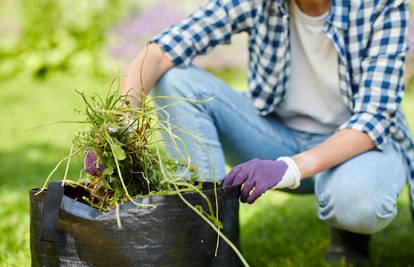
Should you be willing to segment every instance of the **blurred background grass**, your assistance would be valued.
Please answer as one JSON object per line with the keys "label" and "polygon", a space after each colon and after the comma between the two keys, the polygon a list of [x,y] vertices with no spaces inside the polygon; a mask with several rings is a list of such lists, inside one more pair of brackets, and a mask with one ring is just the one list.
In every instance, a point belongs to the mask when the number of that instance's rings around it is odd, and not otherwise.
{"label": "blurred background grass", "polygon": [[[164,0],[93,0],[89,1],[73,0],[1,0],[0,5],[0,120],[2,124],[0,131],[0,266],[30,266],[29,237],[29,221],[28,190],[41,184],[56,162],[68,154],[72,137],[81,126],[72,124],[58,124],[46,127],[35,127],[58,121],[80,119],[74,109],[82,109],[82,101],[73,90],[77,89],[90,93],[105,91],[110,82],[145,45],[145,40],[182,18],[204,0],[193,0],[172,1]],[[243,205],[240,213],[242,249],[252,266],[329,266],[323,259],[328,242],[329,228],[315,218],[316,204],[313,196],[294,196],[279,192],[271,192],[263,197],[253,206]],[[408,192],[404,192],[399,202],[400,213],[395,221],[384,231],[374,236],[372,247],[373,258],[371,266],[414,266],[414,234],[409,212]],[[222,47],[209,56],[198,59],[195,63],[211,70],[234,87],[242,90],[246,89],[246,37],[242,35],[233,40],[232,47]],[[410,84],[404,104],[411,127],[414,127],[414,97]],[[81,167],[81,159],[77,159],[70,172],[75,175]],[[411,55],[407,70],[407,80],[411,85],[412,62]]]}

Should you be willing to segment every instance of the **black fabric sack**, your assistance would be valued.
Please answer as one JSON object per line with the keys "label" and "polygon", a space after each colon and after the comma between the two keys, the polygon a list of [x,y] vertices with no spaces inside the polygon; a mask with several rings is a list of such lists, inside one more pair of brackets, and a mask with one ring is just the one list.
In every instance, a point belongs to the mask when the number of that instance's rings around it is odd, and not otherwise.
{"label": "black fabric sack", "polygon": [[[127,203],[119,207],[119,212],[122,228],[118,228],[116,221],[116,210],[104,213],[78,200],[86,193],[81,189],[67,186],[63,188],[60,183],[50,183],[47,190],[36,196],[37,190],[30,190],[30,210],[31,214],[30,231],[31,235],[30,242],[32,261],[32,266],[109,266],[113,267],[146,266],[240,266],[240,262],[232,249],[220,238],[218,254],[214,256],[217,239],[217,235],[213,229],[188,207],[184,203],[177,195],[169,195],[151,196],[137,199],[136,203],[155,204],[153,208],[137,206],[132,203]],[[224,226],[223,233],[238,247],[239,229],[238,215],[240,187],[217,188],[219,207],[219,219]],[[182,195],[193,205],[200,205],[207,211],[206,202],[198,193],[186,193]],[[205,184],[203,191],[210,200],[214,208],[215,199],[211,184]]]}

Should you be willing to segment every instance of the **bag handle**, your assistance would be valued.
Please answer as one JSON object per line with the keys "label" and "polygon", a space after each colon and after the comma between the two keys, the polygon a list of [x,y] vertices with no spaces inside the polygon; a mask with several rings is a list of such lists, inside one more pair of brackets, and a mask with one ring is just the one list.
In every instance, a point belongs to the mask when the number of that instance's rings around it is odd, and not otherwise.
{"label": "bag handle", "polygon": [[49,182],[43,207],[43,213],[41,225],[41,230],[40,239],[41,241],[54,242],[55,238],[58,220],[60,207],[64,193],[64,187],[61,182]]}

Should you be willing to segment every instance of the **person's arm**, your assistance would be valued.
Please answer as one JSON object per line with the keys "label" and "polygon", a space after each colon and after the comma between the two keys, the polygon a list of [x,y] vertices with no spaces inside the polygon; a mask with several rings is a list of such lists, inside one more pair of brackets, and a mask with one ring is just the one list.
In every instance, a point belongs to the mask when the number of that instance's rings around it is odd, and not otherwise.
{"label": "person's arm", "polygon": [[368,134],[351,129],[344,129],[336,133],[319,145],[312,149],[291,157],[281,157],[276,160],[263,160],[255,159],[235,166],[228,175],[224,179],[223,186],[235,186],[243,184],[241,195],[241,202],[252,203],[266,191],[273,188],[278,189],[287,188],[294,189],[300,186],[301,179],[310,177],[318,173],[329,169],[351,158],[374,148],[375,146]]}
{"label": "person's arm", "polygon": [[[158,44],[153,43],[148,45],[147,50],[138,55],[129,66],[123,80],[121,88],[121,95],[127,95],[132,106],[138,106],[139,104],[142,86],[146,95],[155,85],[160,78],[166,71],[174,66],[174,65],[165,55]],[[143,80],[140,80],[142,76]]]}
{"label": "person's arm", "polygon": [[405,55],[408,47],[407,42],[408,4],[403,0],[396,0],[386,4],[372,23],[372,33],[369,44],[366,50],[366,55],[361,64],[362,74],[358,92],[353,95],[354,106],[351,117],[345,124],[341,126],[339,131],[321,144],[310,150],[293,157],[301,173],[302,178],[309,177],[342,163],[375,147],[380,150],[389,140],[389,134],[392,130],[392,123],[400,106],[404,92],[404,77]]}
{"label": "person's arm", "polygon": [[344,129],[332,135],[332,136],[317,146],[309,150],[292,157],[298,167],[302,179],[311,177],[320,172],[327,170],[352,158],[358,155],[373,149],[375,146],[368,134],[351,129]]}
{"label": "person's arm", "polygon": [[127,71],[122,87],[121,91],[123,95],[128,94],[130,99],[135,106],[139,101],[141,84],[140,75],[142,71],[143,83],[145,94],[149,92],[165,71],[174,66],[184,67],[190,65],[192,61],[196,56],[206,54],[218,45],[230,43],[232,35],[243,31],[248,31],[254,24],[255,8],[256,2],[248,0],[210,0],[205,5],[200,7],[187,18],[181,22],[168,28],[162,33],[152,39],[149,46],[142,70],[141,67],[145,52],[142,52],[130,65]]}
{"label": "person's arm", "polygon": [[372,28],[369,45],[366,49],[365,56],[361,63],[361,76],[358,91],[352,95],[353,108],[351,118],[332,136],[324,142],[312,149],[292,157],[282,157],[275,160],[254,160],[235,166],[222,183],[226,186],[243,184],[241,199],[244,202],[252,203],[266,191],[273,188],[297,188],[300,184],[300,179],[312,176],[319,172],[327,170],[356,156],[374,148],[381,150],[390,138],[390,134],[395,130],[393,123],[399,110],[404,92],[404,76],[405,58],[408,46],[407,41],[408,18],[409,10],[407,0],[397,0],[384,3],[378,15],[372,17],[376,20],[371,21]]}

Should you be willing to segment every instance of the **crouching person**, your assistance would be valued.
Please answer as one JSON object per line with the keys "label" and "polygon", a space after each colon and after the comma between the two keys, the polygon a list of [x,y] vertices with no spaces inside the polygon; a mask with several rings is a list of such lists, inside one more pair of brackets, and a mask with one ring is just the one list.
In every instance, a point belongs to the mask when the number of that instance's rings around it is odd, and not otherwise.
{"label": "crouching person", "polygon": [[[361,262],[368,258],[369,235],[384,229],[397,214],[397,199],[409,176],[414,180],[414,147],[400,106],[404,91],[404,70],[407,42],[408,1],[399,0],[393,1],[267,0],[211,0],[182,22],[169,28],[151,40],[143,63],[144,53],[138,56],[128,69],[121,91],[137,106],[141,81],[147,94],[154,86],[156,95],[170,96],[158,99],[159,105],[169,105],[182,98],[211,101],[187,101],[168,109],[169,119],[179,127],[194,134],[192,138],[177,132],[184,141],[193,163],[198,167],[200,176],[207,180],[217,177],[225,186],[242,185],[241,202],[253,203],[265,192],[272,189],[283,189],[293,192],[314,191],[319,205],[318,218],[332,226],[331,242],[327,255],[329,260],[336,261],[344,257],[349,261]],[[192,59],[198,55],[207,53],[220,44],[229,43],[233,35],[244,31],[249,37],[249,94],[238,93],[210,73],[191,65]],[[226,163],[234,166],[228,175],[225,170]],[[142,70],[144,81],[139,79]]]}

